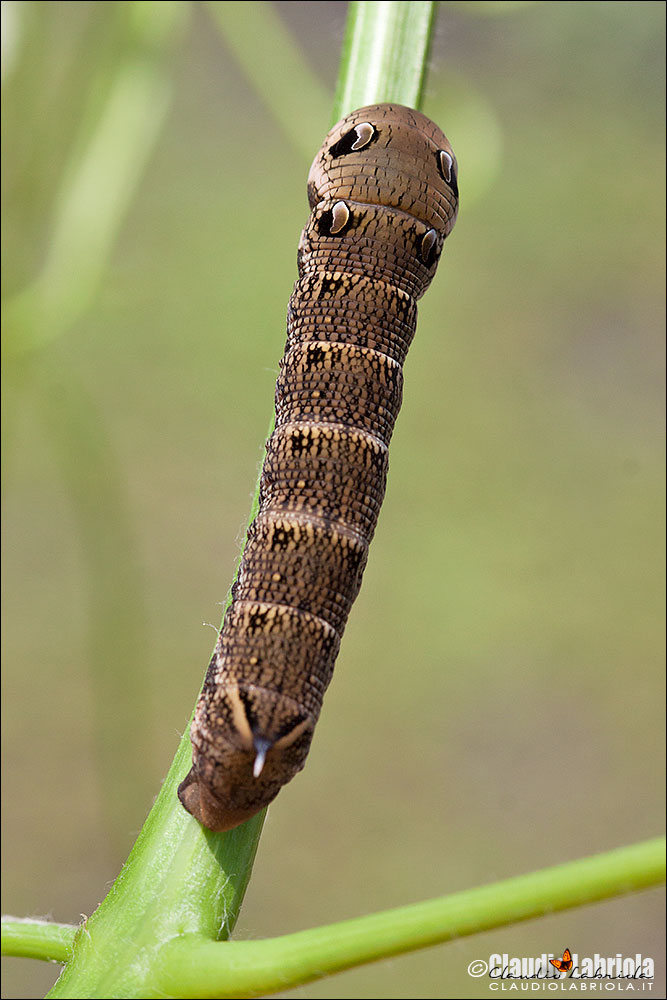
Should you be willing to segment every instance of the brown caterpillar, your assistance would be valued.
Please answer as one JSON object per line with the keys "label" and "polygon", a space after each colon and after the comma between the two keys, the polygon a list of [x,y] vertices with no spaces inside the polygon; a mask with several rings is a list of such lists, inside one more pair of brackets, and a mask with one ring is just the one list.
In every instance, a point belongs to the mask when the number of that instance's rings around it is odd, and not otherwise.
{"label": "brown caterpillar", "polygon": [[192,725],[193,766],[179,788],[179,798],[188,811],[212,831],[230,830],[264,808],[304,765],[351,606],[357,594],[385,490],[388,446],[402,398],[402,364],[416,328],[417,302],[433,278],[444,241],[454,225],[458,207],[457,164],[447,139],[434,123],[416,110],[384,103],[351,112],[330,131],[312,165],[307,183],[311,214],[299,242],[297,281],[288,306],[287,341],[275,392],[275,429],[268,442],[260,482],[259,513],[249,528],[240,568]]}

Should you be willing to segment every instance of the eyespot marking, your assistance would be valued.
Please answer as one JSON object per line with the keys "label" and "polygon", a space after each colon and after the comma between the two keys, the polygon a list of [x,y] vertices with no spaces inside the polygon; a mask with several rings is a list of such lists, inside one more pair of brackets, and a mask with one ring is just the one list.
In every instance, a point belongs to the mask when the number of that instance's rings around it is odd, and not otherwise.
{"label": "eyespot marking", "polygon": [[458,197],[458,189],[454,157],[447,151],[443,149],[437,152],[436,157],[439,171],[442,177],[452,190],[454,194]]}
{"label": "eyespot marking", "polygon": [[352,216],[346,202],[341,200],[335,203],[332,208],[323,212],[318,224],[318,229],[321,235],[327,236],[332,235],[342,235],[351,222]]}
{"label": "eyespot marking", "polygon": [[351,149],[353,151],[357,151],[362,149],[369,145],[375,134],[374,126],[368,122],[358,124],[355,129],[357,136],[356,141],[352,144]]}
{"label": "eyespot marking", "polygon": [[420,249],[420,256],[423,262],[427,266],[431,266],[435,258],[437,247],[437,232],[433,229],[429,229],[424,235],[421,240]]}
{"label": "eyespot marking", "polygon": [[342,136],[338,141],[331,146],[328,152],[332,159],[336,159],[351,152],[362,150],[371,144],[377,137],[378,133],[375,127],[369,122],[363,122],[356,125]]}

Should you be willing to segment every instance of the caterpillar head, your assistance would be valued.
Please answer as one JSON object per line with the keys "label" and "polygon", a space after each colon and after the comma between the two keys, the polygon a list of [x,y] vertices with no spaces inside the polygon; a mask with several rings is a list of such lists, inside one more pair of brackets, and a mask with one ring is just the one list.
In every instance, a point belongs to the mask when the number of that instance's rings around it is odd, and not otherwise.
{"label": "caterpillar head", "polygon": [[227,831],[248,820],[272,801],[283,786],[304,767],[316,720],[302,710],[292,698],[249,684],[233,684],[222,688],[203,714],[198,712],[193,723],[192,734],[194,752],[192,768],[178,789],[179,798],[185,809],[204,825],[215,832]]}

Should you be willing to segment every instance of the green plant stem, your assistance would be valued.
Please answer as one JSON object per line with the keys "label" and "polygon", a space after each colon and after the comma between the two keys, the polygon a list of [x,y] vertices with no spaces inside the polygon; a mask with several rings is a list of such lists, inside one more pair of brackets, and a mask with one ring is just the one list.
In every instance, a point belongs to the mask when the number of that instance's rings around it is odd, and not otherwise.
{"label": "green plant stem", "polygon": [[355,108],[379,102],[395,102],[419,108],[427,64],[428,51],[435,10],[435,3],[416,0],[416,2],[352,2],[350,6],[333,111],[334,122]]}
{"label": "green plant stem", "polygon": [[152,997],[155,958],[166,940],[185,934],[195,934],[211,940],[226,939],[235,923],[251,871],[264,815],[260,813],[242,827],[223,835],[211,834],[185,813],[176,797],[176,785],[191,763],[191,745],[186,734],[158,798],[125,865],[108,895],[77,935],[71,960],[48,996],[85,997]]}
{"label": "green plant stem", "polygon": [[70,958],[74,941],[78,928],[72,925],[54,923],[49,921],[16,919],[9,917],[2,917],[2,955],[26,957],[48,961],[65,962]]}
{"label": "green plant stem", "polygon": [[185,938],[168,943],[162,954],[158,983],[167,994],[186,998],[231,997],[239,998],[270,994],[291,988],[355,966],[558,911],[633,892],[665,882],[665,839],[658,838],[479,888],[424,902],[264,941],[219,944]]}
{"label": "green plant stem", "polygon": [[[655,839],[449,896],[263,941],[217,943],[189,933],[167,942],[156,957],[152,997],[165,994],[185,998],[244,997],[273,993],[300,985],[362,963],[373,961],[558,911],[634,892],[661,884],[665,877],[665,839]],[[10,921],[3,921],[3,954],[62,960],[69,954],[76,928],[39,922]]]}

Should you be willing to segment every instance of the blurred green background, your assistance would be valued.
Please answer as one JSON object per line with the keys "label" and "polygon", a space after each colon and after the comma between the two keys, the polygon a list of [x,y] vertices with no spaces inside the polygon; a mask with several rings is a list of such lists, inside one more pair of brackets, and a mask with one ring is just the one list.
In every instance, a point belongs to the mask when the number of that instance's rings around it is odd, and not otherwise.
{"label": "blurred green background", "polygon": [[[354,608],[306,770],[272,805],[237,934],[257,938],[415,901],[622,845],[660,832],[663,812],[663,87],[664,5],[655,3],[441,3],[423,108],[451,138],[460,166],[461,211],[436,280],[421,306],[417,336],[406,365],[405,401],[392,445],[389,486],[361,595]],[[145,817],[189,717],[212,648],[225,594],[232,580],[269,422],[299,233],[307,217],[305,175],[328,127],[346,3],[3,3],[4,473],[4,912],[76,922],[104,896]],[[656,891],[544,919],[342,975],[289,994],[304,997],[479,997],[489,989],[465,973],[469,961],[496,952],[654,955],[663,989],[661,893]],[[57,975],[57,967],[6,959],[4,997],[40,997]]]}

